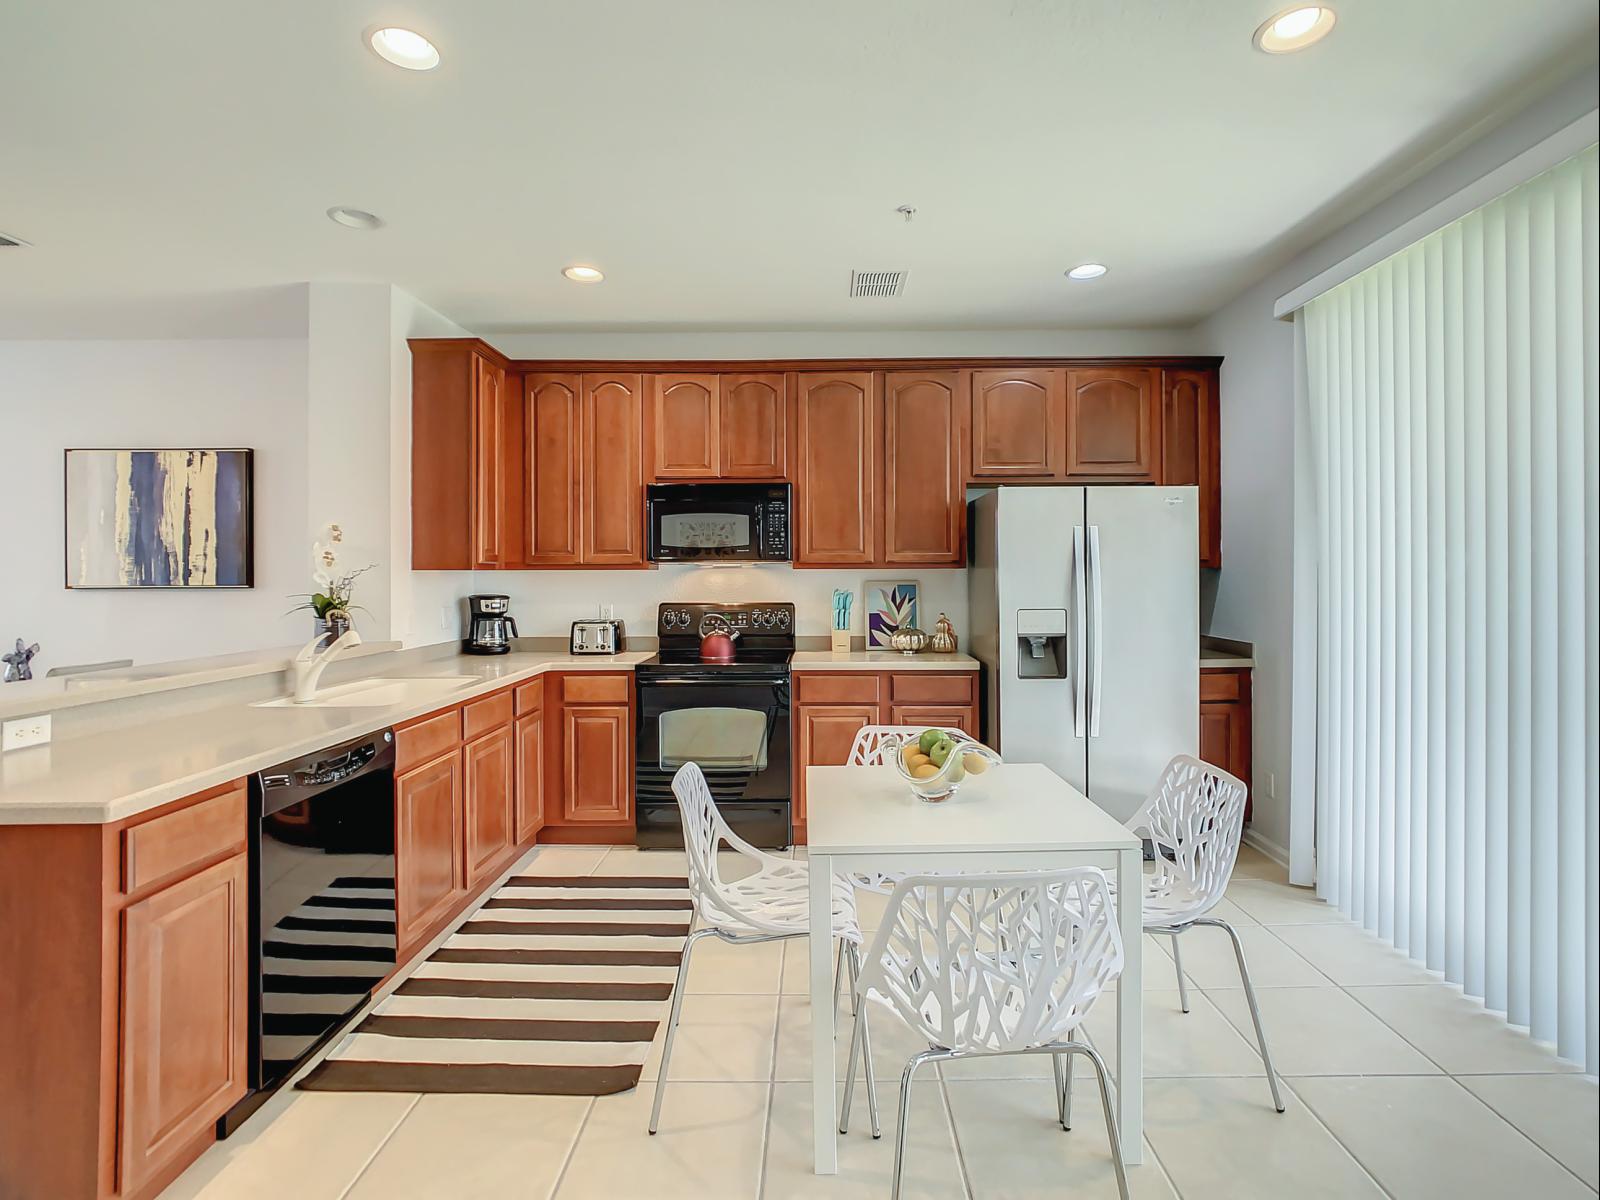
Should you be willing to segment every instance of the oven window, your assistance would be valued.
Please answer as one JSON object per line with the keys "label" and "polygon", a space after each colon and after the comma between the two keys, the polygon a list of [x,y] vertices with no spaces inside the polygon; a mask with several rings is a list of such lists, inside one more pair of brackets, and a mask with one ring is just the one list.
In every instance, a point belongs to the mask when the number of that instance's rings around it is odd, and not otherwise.
{"label": "oven window", "polygon": [[722,513],[697,511],[689,513],[664,513],[659,517],[658,538],[660,546],[675,549],[743,549],[752,544],[752,519],[750,513]]}
{"label": "oven window", "polygon": [[766,769],[768,720],[765,712],[745,708],[706,707],[670,710],[660,714],[658,726],[660,770],[673,771],[688,762],[695,762],[704,770],[760,772]]}

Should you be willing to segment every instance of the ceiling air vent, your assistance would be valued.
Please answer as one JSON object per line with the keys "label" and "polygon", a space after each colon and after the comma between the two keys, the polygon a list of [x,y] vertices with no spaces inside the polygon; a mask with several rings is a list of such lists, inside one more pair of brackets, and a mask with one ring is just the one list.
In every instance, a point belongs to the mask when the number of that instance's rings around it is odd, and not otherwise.
{"label": "ceiling air vent", "polygon": [[26,246],[29,244],[22,240],[0,232],[0,248],[9,248]]}
{"label": "ceiling air vent", "polygon": [[898,296],[902,294],[906,276],[906,271],[851,271],[851,297],[874,297],[885,298]]}

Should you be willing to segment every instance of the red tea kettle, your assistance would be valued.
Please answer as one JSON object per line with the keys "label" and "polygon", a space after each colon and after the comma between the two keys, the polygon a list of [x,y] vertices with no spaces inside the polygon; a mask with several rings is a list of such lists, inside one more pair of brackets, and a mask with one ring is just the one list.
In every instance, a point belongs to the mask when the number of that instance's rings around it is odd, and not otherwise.
{"label": "red tea kettle", "polygon": [[711,612],[703,618],[698,629],[700,640],[699,654],[703,661],[731,662],[735,656],[735,640],[740,634],[723,615]]}

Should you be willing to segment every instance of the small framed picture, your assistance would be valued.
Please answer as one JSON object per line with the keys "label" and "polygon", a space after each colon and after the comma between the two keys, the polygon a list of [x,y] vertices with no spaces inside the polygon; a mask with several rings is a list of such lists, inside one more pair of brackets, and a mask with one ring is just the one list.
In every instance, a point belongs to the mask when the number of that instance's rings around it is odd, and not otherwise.
{"label": "small framed picture", "polygon": [[916,580],[897,580],[893,581],[867,581],[863,583],[866,649],[890,649],[889,637],[898,629],[918,626],[920,586]]}

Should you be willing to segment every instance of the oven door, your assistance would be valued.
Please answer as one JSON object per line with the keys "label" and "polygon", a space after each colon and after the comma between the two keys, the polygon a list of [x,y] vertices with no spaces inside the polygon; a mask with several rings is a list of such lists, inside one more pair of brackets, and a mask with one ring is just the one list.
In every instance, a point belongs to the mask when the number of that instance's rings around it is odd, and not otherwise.
{"label": "oven door", "polygon": [[762,526],[765,510],[757,497],[699,498],[652,494],[648,502],[649,556],[654,562],[720,562],[759,561],[762,557]]}
{"label": "oven door", "polygon": [[789,679],[732,680],[713,671],[666,679],[640,677],[638,685],[635,780],[638,845],[645,847],[682,847],[681,823],[670,783],[677,770],[689,761],[699,765],[722,814],[736,832],[758,846],[784,847],[792,841],[790,814],[791,775]]}

